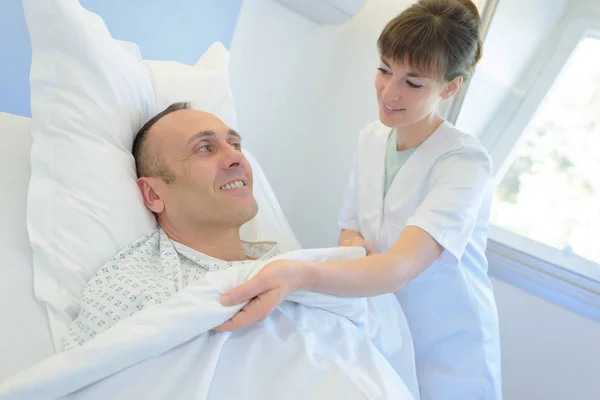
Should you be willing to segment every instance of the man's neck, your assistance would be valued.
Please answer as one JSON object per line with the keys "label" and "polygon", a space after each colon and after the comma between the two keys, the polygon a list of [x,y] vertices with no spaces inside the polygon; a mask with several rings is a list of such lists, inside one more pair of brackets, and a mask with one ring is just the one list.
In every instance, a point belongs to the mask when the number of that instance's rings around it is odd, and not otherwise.
{"label": "man's neck", "polygon": [[239,228],[230,228],[196,229],[190,228],[184,229],[176,229],[170,224],[159,221],[161,227],[170,239],[209,256],[215,258],[226,261],[237,261],[246,260],[249,258],[245,255],[239,232]]}

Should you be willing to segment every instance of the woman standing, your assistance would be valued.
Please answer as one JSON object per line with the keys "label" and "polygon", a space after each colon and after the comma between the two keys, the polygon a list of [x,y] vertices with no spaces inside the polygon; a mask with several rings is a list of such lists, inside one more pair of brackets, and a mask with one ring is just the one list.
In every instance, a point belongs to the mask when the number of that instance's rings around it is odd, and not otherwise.
{"label": "woman standing", "polygon": [[340,245],[363,246],[369,257],[338,263],[309,263],[297,261],[277,261],[270,264],[252,280],[226,294],[222,302],[227,305],[252,300],[245,308],[220,329],[238,329],[263,318],[294,290],[306,289],[344,296],[369,296],[395,292],[403,307],[413,336],[421,399],[501,399],[500,357],[497,313],[485,255],[492,193],[492,170],[489,155],[475,138],[460,131],[438,114],[439,101],[453,97],[481,56],[480,19],[477,8],[470,0],[421,0],[390,21],[379,37],[378,44],[381,60],[375,81],[380,119],[366,126],[359,136],[356,158],[339,217],[341,230]]}

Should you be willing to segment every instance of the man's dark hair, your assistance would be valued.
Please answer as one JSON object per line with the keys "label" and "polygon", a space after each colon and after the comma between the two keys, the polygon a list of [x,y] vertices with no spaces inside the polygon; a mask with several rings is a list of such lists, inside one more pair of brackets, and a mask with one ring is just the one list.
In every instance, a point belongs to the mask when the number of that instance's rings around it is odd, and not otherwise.
{"label": "man's dark hair", "polygon": [[171,183],[175,181],[175,176],[162,159],[156,150],[153,151],[147,142],[147,135],[149,131],[155,123],[165,116],[173,112],[181,110],[191,109],[191,105],[187,102],[177,102],[172,104],[164,110],[156,115],[144,124],[136,135],[133,143],[132,152],[135,162],[136,169],[138,177],[161,177],[167,183]]}

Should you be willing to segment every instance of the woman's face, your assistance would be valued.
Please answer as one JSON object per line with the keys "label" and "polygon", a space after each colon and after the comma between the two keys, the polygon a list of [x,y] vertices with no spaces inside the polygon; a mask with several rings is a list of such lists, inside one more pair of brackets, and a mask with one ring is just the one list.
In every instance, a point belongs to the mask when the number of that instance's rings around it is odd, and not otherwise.
{"label": "woman's face", "polygon": [[457,78],[450,82],[443,82],[435,75],[427,76],[411,67],[406,63],[392,62],[382,58],[375,81],[380,119],[383,124],[391,128],[395,128],[412,125],[437,112],[437,107],[440,100],[449,98],[457,92],[463,77]]}

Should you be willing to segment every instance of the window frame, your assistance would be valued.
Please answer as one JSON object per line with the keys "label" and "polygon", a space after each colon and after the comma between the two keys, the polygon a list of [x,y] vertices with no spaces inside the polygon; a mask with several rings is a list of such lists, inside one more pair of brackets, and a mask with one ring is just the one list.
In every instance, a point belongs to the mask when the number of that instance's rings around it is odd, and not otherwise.
{"label": "window frame", "polygon": [[486,253],[489,264],[489,274],[493,277],[543,299],[551,303],[569,310],[584,317],[600,322],[600,283],[554,264],[545,259],[537,258],[530,253],[521,251],[494,239],[489,239]]}
{"label": "window frame", "polygon": [[[600,11],[597,20],[571,20],[564,30],[558,29],[548,41],[552,43],[554,38],[558,44],[553,52],[544,58],[543,53],[548,53],[548,49],[542,49],[541,59],[533,60],[534,64],[546,64],[532,84],[523,95],[522,100],[503,128],[497,131],[493,138],[488,137],[482,138],[494,162],[495,168],[494,175],[496,184],[498,184],[512,164],[514,154],[522,142],[525,130],[552,86],[568,62],[572,53],[581,40],[587,37],[595,37],[600,39]],[[531,70],[539,70],[534,65]]]}
{"label": "window frame", "polygon": [[[491,224],[487,251],[490,275],[579,314],[600,322],[600,266],[591,261],[554,248]],[[515,153],[523,142],[525,130],[566,65],[577,45],[588,36],[600,39],[600,7],[579,3],[566,10],[564,17],[547,39],[547,45],[541,47],[520,82],[531,82],[519,93],[521,101],[515,106],[513,98],[500,106],[490,124],[495,127],[481,136],[481,141],[488,150],[493,161],[495,185],[499,184],[514,160]]]}

